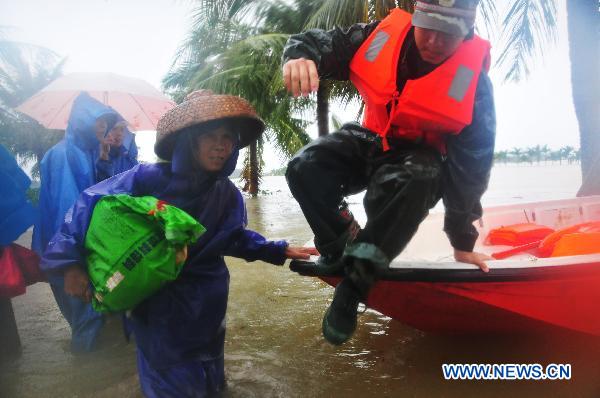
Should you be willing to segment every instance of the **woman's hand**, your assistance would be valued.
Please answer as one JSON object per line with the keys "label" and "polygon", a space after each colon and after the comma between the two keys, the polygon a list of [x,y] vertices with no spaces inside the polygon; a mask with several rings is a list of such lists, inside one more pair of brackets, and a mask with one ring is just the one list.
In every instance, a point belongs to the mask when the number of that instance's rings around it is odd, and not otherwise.
{"label": "woman's hand", "polygon": [[285,251],[286,258],[291,259],[299,259],[308,260],[310,257],[310,255],[320,255],[316,248],[312,247],[296,247],[288,246]]}
{"label": "woman's hand", "polygon": [[107,137],[103,139],[100,143],[100,153],[99,155],[100,159],[105,160],[105,161],[109,160],[109,155],[111,142],[110,138]]}
{"label": "woman's hand", "polygon": [[487,255],[480,253],[474,252],[470,252],[462,251],[454,248],[454,257],[456,261],[471,264],[477,265],[481,270],[485,272],[489,272],[489,268],[485,262],[487,260],[494,260],[493,258]]}
{"label": "woman's hand", "polygon": [[187,260],[188,254],[188,248],[186,244],[182,247],[177,249],[176,248],[175,259],[176,264],[182,264]]}
{"label": "woman's hand", "polygon": [[90,302],[92,295],[89,283],[89,278],[86,272],[78,265],[73,265],[66,270],[64,274],[64,290],[67,294],[81,299],[86,302]]}
{"label": "woman's hand", "polygon": [[116,145],[116,141],[113,134],[110,131],[100,142],[100,155],[99,155],[102,160],[109,160],[109,155],[111,147]]}

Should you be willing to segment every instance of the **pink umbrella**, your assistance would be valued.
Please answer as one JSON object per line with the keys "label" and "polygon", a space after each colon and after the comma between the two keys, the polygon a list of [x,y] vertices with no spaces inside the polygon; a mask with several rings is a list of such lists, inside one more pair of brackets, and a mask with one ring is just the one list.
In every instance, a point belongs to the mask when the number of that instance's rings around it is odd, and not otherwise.
{"label": "pink umbrella", "polygon": [[164,113],[176,104],[144,80],[127,77],[111,73],[73,73],[57,79],[15,109],[30,116],[46,127],[52,129],[66,129],[67,124],[73,101],[83,90],[104,104],[112,107],[126,119],[131,130],[155,130],[158,120]]}

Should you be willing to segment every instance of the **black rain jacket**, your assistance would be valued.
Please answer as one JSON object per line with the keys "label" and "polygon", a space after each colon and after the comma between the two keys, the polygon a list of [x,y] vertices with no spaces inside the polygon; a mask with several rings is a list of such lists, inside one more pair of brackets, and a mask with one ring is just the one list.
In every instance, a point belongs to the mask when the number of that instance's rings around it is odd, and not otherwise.
{"label": "black rain jacket", "polygon": [[[482,209],[480,200],[487,187],[493,160],[496,123],[492,84],[486,72],[482,71],[477,84],[472,123],[466,127],[457,135],[447,136],[447,154],[443,165],[442,188],[442,197],[445,208],[445,216],[444,229],[453,247],[459,250],[472,251],[479,234],[472,223],[481,217]],[[315,29],[290,36],[283,53],[283,63],[291,59],[306,58],[314,61],[317,65],[320,79],[349,80],[349,63],[361,45],[375,29],[379,21],[369,24],[356,24],[346,29],[335,28],[329,31]],[[398,87],[400,92],[408,79],[421,77],[435,68],[421,59],[414,43],[414,37],[412,29],[404,43],[400,55],[401,59],[398,66]]]}

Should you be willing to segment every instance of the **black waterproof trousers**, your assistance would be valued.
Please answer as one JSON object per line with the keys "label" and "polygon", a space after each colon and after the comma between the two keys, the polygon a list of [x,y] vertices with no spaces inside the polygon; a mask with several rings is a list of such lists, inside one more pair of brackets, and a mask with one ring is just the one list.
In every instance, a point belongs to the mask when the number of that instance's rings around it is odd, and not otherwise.
{"label": "black waterproof trousers", "polygon": [[348,237],[349,219],[342,214],[340,206],[345,196],[358,193],[366,189],[364,200],[367,222],[352,244],[363,243],[374,246],[385,255],[388,264],[405,248],[428,213],[441,197],[440,181],[442,160],[440,155],[436,150],[407,141],[389,141],[391,150],[383,151],[380,137],[357,124],[345,124],[341,130],[315,140],[299,151],[288,165],[286,176],[291,192],[299,203],[306,218],[315,235],[315,245],[322,255],[340,255],[344,250]]}

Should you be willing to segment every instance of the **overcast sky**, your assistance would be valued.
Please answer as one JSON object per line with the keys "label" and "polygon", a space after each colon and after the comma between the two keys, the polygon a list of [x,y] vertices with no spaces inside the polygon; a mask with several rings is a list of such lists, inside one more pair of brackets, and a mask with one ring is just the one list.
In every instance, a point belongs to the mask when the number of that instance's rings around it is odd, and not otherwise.
{"label": "overcast sky", "polygon": [[[193,1],[177,0],[21,0],[17,1],[3,1],[0,5],[0,26],[11,28],[8,34],[9,38],[42,45],[68,58],[64,72],[112,72],[144,79],[160,89],[160,81],[171,65],[175,52],[184,39],[189,28]],[[559,40],[556,46],[548,49],[544,61],[539,60],[532,65],[532,74],[527,80],[518,84],[501,82],[501,73],[492,69],[490,75],[494,83],[498,124],[497,150],[538,145],[547,145],[553,148],[569,145],[579,148],[578,129],[571,98],[570,75],[567,40],[565,0],[559,0]],[[266,159],[267,170],[278,167],[283,163],[275,154],[269,154]],[[345,112],[334,106],[334,110],[342,119],[353,117],[355,110]],[[137,141],[144,142],[150,134],[146,134]]]}

